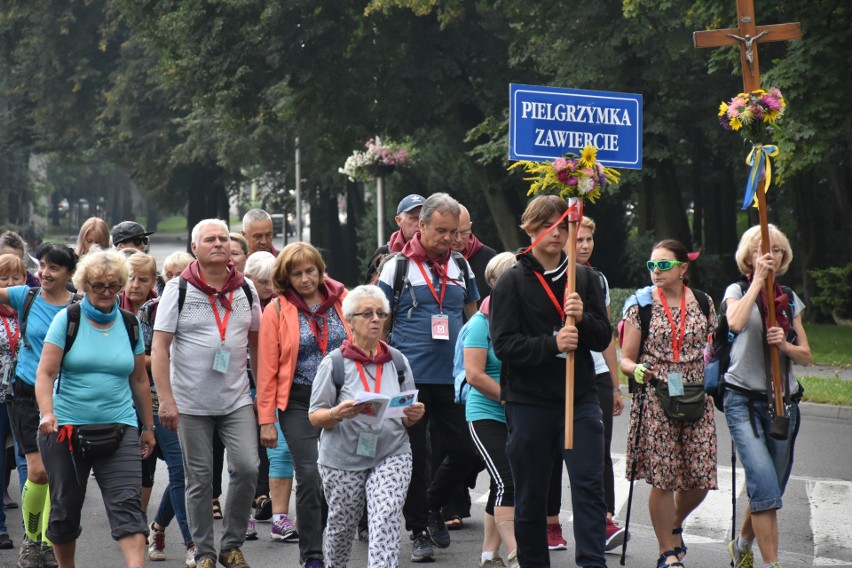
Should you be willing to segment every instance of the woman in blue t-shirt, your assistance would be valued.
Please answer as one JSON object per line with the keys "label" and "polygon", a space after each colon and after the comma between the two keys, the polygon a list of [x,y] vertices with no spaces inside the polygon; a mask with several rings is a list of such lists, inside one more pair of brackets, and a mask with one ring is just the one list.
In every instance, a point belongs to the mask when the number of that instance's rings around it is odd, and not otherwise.
{"label": "woman in blue t-shirt", "polygon": [[[75,336],[68,335],[71,308],[61,311],[54,319],[45,337],[41,360],[36,373],[36,395],[41,416],[37,443],[47,471],[51,502],[50,518],[45,533],[54,545],[54,551],[60,565],[74,565],[75,545],[80,533],[81,512],[89,475],[93,469],[102,494],[113,538],[119,541],[128,567],[144,566],[147,524],[141,505],[141,459],[149,457],[155,445],[151,395],[145,364],[144,345],[138,320],[130,313],[130,326],[116,304],[117,294],[127,283],[128,269],[124,255],[113,250],[91,252],[82,259],[73,279],[74,286],[85,294],[79,307],[73,306],[80,320]],[[143,424],[139,436],[137,412]],[[73,338],[71,348],[65,352],[66,342]]]}
{"label": "woman in blue t-shirt", "polygon": [[[501,362],[496,356],[491,344],[488,317],[490,306],[490,298],[486,298],[478,311],[466,325],[468,329],[464,336],[464,356],[466,380],[472,387],[465,404],[469,430],[474,443],[485,463],[491,479],[489,496],[485,509],[483,546],[480,567],[500,567],[504,566],[499,554],[501,542],[508,553],[508,564],[510,568],[519,566],[514,531],[514,489],[510,466],[506,453],[507,429],[505,413],[500,400],[500,374]],[[515,263],[515,255],[505,251],[491,259],[485,269],[485,279],[492,288],[502,273]]]}
{"label": "woman in blue t-shirt", "polygon": [[[44,534],[47,521],[45,512],[49,510],[48,480],[37,444],[39,416],[34,389],[37,368],[42,352],[45,335],[55,315],[73,301],[74,295],[65,287],[76,267],[77,257],[70,248],[61,244],[45,243],[36,250],[39,267],[38,275],[42,287],[16,286],[0,290],[0,304],[8,304],[17,311],[22,330],[14,376],[9,377],[9,395],[7,402],[12,428],[20,453],[26,458],[27,478],[22,489],[22,514],[24,521],[25,537],[20,547],[19,565],[55,565],[53,550]],[[30,306],[27,310],[23,309],[28,302]]]}

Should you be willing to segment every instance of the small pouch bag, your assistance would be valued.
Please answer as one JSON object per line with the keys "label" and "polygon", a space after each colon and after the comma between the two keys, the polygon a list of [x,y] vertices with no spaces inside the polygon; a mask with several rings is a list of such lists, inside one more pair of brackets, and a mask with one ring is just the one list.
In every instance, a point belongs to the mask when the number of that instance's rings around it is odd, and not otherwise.
{"label": "small pouch bag", "polygon": [[93,424],[76,426],[74,434],[74,451],[80,457],[90,459],[101,458],[111,456],[119,447],[128,425],[114,423],[112,424]]}
{"label": "small pouch bag", "polygon": [[666,415],[671,419],[689,422],[699,420],[704,416],[705,410],[705,392],[703,383],[686,383],[683,385],[684,395],[671,397],[668,392],[668,384],[663,381],[656,381],[654,387],[662,408]]}

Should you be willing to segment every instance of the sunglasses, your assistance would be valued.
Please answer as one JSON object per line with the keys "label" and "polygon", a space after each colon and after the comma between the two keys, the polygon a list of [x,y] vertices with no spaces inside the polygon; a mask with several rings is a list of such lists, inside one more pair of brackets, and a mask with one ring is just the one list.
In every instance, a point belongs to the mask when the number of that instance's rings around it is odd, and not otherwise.
{"label": "sunglasses", "polygon": [[92,289],[94,293],[98,294],[102,294],[107,289],[111,294],[115,294],[119,292],[123,287],[120,283],[115,283],[108,285],[101,283],[91,283],[90,281],[89,285]]}
{"label": "sunglasses", "polygon": [[661,271],[668,271],[676,265],[686,264],[684,262],[673,260],[662,260],[656,261],[650,260],[646,262],[647,269],[650,271],[653,271],[658,268]]}

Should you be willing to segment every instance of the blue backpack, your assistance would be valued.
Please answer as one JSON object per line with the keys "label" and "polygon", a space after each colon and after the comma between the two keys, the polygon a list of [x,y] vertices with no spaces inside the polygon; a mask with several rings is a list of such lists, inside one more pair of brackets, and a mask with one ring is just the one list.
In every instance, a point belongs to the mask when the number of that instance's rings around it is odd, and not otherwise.
{"label": "blue backpack", "polygon": [[463,325],[458,335],[455,346],[453,362],[454,390],[454,400],[456,404],[464,405],[466,401],[471,388],[466,379],[466,375],[464,361],[464,342],[470,328],[471,319]]}

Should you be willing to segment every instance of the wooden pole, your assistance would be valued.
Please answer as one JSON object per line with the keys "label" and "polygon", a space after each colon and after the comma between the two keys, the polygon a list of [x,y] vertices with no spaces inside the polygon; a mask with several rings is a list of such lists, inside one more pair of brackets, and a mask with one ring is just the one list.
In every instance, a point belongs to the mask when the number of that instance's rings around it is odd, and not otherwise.
{"label": "wooden pole", "polygon": [[[565,449],[573,449],[574,391],[575,350],[566,353],[565,412]],[[576,264],[575,260],[576,242],[578,227],[578,216],[570,212],[568,218],[570,252],[568,263],[565,297],[576,292]],[[575,322],[573,316],[567,316],[565,325],[574,326]]]}

